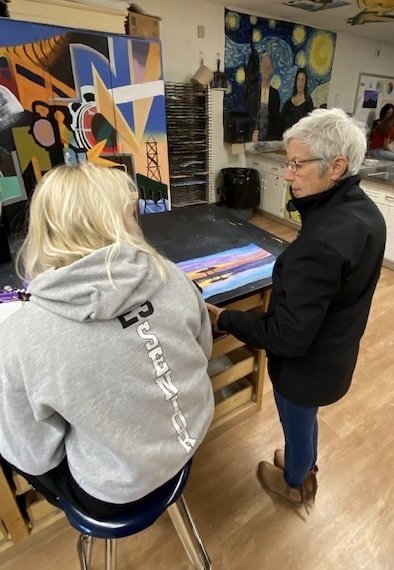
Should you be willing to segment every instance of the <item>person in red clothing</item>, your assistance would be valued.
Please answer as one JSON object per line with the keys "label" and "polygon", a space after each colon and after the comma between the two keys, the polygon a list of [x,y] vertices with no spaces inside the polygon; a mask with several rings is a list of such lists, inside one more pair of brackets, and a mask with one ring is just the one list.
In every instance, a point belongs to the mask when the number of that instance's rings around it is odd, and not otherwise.
{"label": "person in red clothing", "polygon": [[394,115],[390,115],[383,120],[373,131],[371,141],[369,147],[370,155],[374,158],[394,161],[394,146],[391,146],[394,139]]}
{"label": "person in red clothing", "polygon": [[379,114],[379,118],[373,121],[372,124],[371,135],[373,131],[385,118],[386,118],[394,114],[394,105],[390,103],[386,103],[381,109]]}

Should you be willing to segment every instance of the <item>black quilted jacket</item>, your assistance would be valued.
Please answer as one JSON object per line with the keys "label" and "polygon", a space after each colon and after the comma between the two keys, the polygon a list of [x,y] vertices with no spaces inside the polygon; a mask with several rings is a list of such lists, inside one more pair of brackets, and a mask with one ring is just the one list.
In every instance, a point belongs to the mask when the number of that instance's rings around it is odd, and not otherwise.
{"label": "black quilted jacket", "polygon": [[348,391],[357,359],[360,340],[365,330],[372,298],[380,273],[385,244],[386,234],[384,219],[376,206],[359,187],[359,176],[351,176],[323,193],[294,200],[302,218],[302,228],[297,238],[277,259],[273,273],[273,289],[268,312],[260,315],[245,312],[226,310],[220,316],[217,327],[229,332],[250,345],[267,350],[269,373],[274,387],[280,394],[296,404],[307,406],[320,406],[336,402]]}

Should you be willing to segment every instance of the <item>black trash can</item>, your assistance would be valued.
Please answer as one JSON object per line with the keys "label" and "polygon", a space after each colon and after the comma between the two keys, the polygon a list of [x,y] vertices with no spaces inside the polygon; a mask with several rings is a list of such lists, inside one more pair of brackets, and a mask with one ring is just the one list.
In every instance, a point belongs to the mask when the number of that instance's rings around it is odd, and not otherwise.
{"label": "black trash can", "polygon": [[258,206],[260,202],[260,177],[258,171],[250,168],[229,167],[221,170],[223,178],[223,184],[220,195],[221,203],[225,206],[234,210],[233,213],[246,221],[252,217],[254,208]]}

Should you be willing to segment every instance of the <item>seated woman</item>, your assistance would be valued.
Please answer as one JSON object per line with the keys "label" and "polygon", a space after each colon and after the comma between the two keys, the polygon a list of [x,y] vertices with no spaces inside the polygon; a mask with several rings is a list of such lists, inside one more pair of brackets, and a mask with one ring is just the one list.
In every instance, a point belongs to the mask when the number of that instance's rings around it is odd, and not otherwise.
{"label": "seated woman", "polygon": [[394,146],[392,146],[394,139],[394,115],[388,115],[373,131],[371,140],[369,145],[370,155],[371,157],[382,160],[389,160],[394,161]]}
{"label": "seated woman", "polygon": [[371,132],[386,118],[391,116],[394,112],[394,105],[390,103],[386,103],[381,109],[379,114],[379,118],[373,121],[372,123],[372,127]]}
{"label": "seated woman", "polygon": [[281,113],[283,129],[284,131],[288,129],[313,110],[314,107],[312,99],[308,92],[307,73],[305,68],[298,68],[295,78],[292,97],[287,100],[284,105]]}
{"label": "seated woman", "polygon": [[202,442],[213,415],[213,393],[207,367],[212,341],[210,320],[204,303],[197,288],[178,267],[159,255],[145,240],[134,216],[137,200],[136,188],[128,175],[117,169],[81,164],[75,167],[61,166],[48,172],[39,182],[31,201],[28,233],[21,252],[25,275],[32,279],[29,285],[30,300],[0,324],[0,451],[3,463],[8,462],[52,503],[60,496],[94,517],[104,517],[130,510],[132,504],[164,484],[180,471]]}

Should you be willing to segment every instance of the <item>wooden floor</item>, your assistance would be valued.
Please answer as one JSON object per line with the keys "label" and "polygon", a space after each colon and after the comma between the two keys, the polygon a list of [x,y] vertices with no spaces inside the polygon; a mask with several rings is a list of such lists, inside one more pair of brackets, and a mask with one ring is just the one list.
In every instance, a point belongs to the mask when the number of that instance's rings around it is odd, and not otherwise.
{"label": "wooden floor", "polygon": [[[185,495],[215,570],[392,570],[394,566],[394,341],[393,323],[394,272],[384,268],[374,299],[366,334],[363,339],[352,388],[342,401],[319,411],[320,424],[319,489],[315,505],[309,517],[303,512],[291,508],[283,498],[268,495],[261,487],[255,475],[257,463],[263,459],[271,460],[274,448],[282,445],[282,435],[274,406],[270,381],[266,381],[262,412],[201,447],[197,452]],[[186,570],[190,567],[166,513],[149,529],[137,536],[121,540],[119,544],[119,568],[145,570]],[[2,570],[78,570],[75,546],[77,534],[64,523],[64,528],[3,563]],[[295,231],[256,215],[252,222],[290,241],[295,237]],[[99,556],[94,556],[95,569],[101,569]]]}

